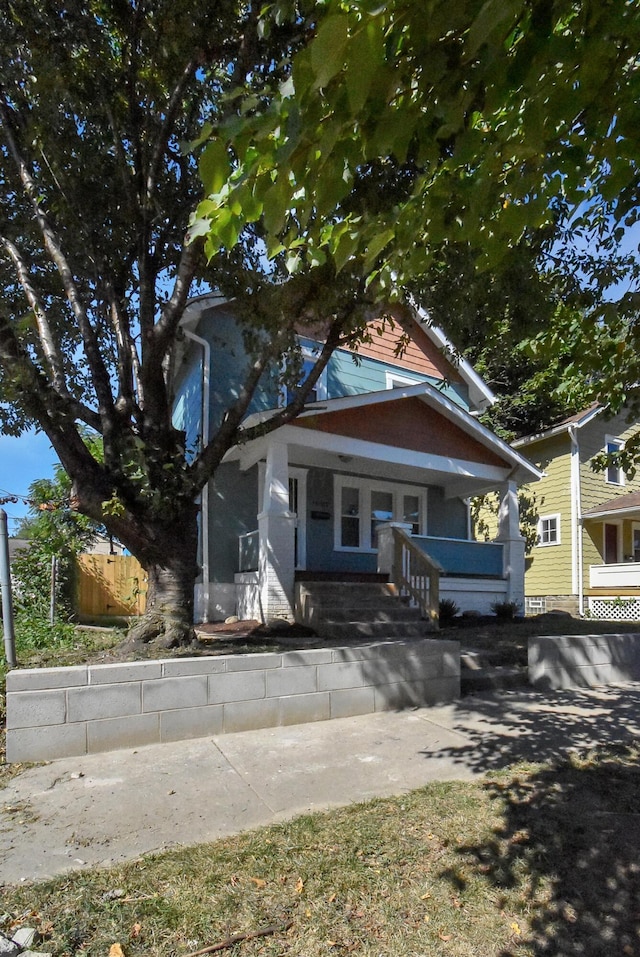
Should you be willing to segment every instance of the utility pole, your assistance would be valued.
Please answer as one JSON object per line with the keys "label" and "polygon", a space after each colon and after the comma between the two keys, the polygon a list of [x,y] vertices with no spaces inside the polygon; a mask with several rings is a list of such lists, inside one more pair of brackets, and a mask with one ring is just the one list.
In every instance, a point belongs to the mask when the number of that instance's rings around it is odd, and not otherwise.
{"label": "utility pole", "polygon": [[5,654],[7,664],[9,668],[14,668],[16,664],[15,642],[11,585],[8,532],[7,513],[0,508],[0,584],[2,600],[3,626]]}

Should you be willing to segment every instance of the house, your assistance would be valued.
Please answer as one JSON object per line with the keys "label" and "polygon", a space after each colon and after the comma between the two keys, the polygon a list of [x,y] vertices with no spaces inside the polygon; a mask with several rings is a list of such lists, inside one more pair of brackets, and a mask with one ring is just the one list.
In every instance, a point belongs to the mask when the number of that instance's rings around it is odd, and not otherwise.
{"label": "house", "polygon": [[[409,321],[409,343],[401,356],[395,355],[398,331],[373,321],[371,341],[358,346],[357,355],[344,348],[335,351],[303,413],[292,423],[231,449],[203,492],[201,514],[201,577],[196,590],[196,616],[199,621],[219,620],[235,613],[244,618],[301,617],[299,583],[321,578],[343,580],[381,575],[398,580],[398,555],[404,554],[406,591],[423,606],[429,618],[437,617],[437,598],[452,598],[461,609],[488,611],[494,602],[523,601],[524,545],[518,526],[517,485],[537,480],[541,474],[524,457],[481,425],[476,416],[494,400],[491,391],[465,360],[454,361],[451,344],[418,307]],[[247,359],[231,303],[211,295],[191,301],[183,318],[184,350],[177,366],[174,422],[186,432],[188,446],[209,438],[239,385]],[[471,540],[468,498],[498,489],[503,503],[498,541],[485,544]],[[256,393],[247,424],[267,420],[283,399],[272,375]],[[301,336],[304,359],[311,362],[319,343]]]}
{"label": "house", "polygon": [[538,515],[538,540],[526,562],[525,588],[527,613],[536,613],[556,609],[597,618],[622,619],[640,618],[640,477],[630,479],[618,466],[596,471],[591,466],[596,455],[621,449],[637,428],[637,423],[630,424],[625,413],[610,416],[602,404],[594,404],[587,409],[570,417],[541,433],[516,440],[514,447],[525,454],[544,472],[544,477],[535,487],[536,510]]}

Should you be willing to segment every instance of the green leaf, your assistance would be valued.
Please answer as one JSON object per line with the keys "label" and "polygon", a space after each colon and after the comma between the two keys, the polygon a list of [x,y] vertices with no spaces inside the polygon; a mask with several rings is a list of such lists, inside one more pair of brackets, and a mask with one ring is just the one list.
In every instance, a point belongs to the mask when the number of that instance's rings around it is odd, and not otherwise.
{"label": "green leaf", "polygon": [[473,58],[484,43],[499,29],[504,30],[503,24],[509,20],[515,20],[518,15],[522,13],[524,3],[520,0],[487,0],[471,25],[467,35],[465,46],[465,54],[467,58]]}
{"label": "green leaf", "polygon": [[315,78],[314,89],[323,88],[343,68],[345,60],[345,53],[348,41],[348,35],[349,18],[343,14],[333,14],[321,23],[316,36],[311,45],[311,62]]}
{"label": "green leaf", "polygon": [[206,193],[210,195],[218,193],[230,175],[231,165],[226,145],[221,139],[215,139],[205,148],[199,159],[199,174]]}

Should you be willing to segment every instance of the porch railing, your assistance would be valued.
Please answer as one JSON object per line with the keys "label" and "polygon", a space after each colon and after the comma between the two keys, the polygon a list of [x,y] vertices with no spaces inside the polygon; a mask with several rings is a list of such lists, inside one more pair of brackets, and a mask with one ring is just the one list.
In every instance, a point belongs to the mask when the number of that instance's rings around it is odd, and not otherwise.
{"label": "porch railing", "polygon": [[424,617],[437,626],[439,614],[439,579],[443,568],[414,542],[410,536],[401,528],[393,527],[393,556],[390,580],[396,587],[401,597],[407,597],[418,605]]}
{"label": "porch railing", "polygon": [[413,536],[412,540],[436,562],[441,566],[442,573],[448,576],[494,578],[500,579],[504,577],[503,542],[480,542],[468,540],[439,538],[428,536]]}
{"label": "porch railing", "polygon": [[239,555],[238,564],[239,572],[251,572],[259,570],[259,531],[256,530],[239,536]]}
{"label": "porch railing", "polygon": [[640,563],[633,562],[599,565],[591,565],[589,571],[589,583],[592,588],[600,587],[613,589],[636,588],[640,586]]}

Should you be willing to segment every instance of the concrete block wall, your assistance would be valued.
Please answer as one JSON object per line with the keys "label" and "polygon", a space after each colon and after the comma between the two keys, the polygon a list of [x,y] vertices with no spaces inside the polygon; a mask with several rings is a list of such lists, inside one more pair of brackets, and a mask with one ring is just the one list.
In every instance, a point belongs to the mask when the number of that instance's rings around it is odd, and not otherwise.
{"label": "concrete block wall", "polygon": [[460,650],[458,641],[424,640],[379,642],[365,646],[209,657],[183,658],[62,668],[14,669],[7,676],[7,758],[8,762],[44,760],[216,734],[301,723],[409,707],[433,705],[453,700],[460,696]]}
{"label": "concrete block wall", "polygon": [[529,682],[534,687],[545,689],[592,687],[640,680],[640,633],[620,634],[577,636],[531,637],[528,643]]}

